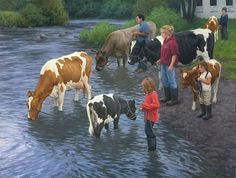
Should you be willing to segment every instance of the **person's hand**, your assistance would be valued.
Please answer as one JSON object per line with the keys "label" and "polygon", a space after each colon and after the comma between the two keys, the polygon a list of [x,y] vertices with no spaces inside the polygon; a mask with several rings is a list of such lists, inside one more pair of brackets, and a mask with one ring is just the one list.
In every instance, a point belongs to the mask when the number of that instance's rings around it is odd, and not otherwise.
{"label": "person's hand", "polygon": [[137,32],[133,32],[133,34],[131,35],[136,36],[137,34]]}
{"label": "person's hand", "polygon": [[171,64],[169,67],[168,65],[168,70],[171,71],[173,70],[173,66]]}
{"label": "person's hand", "polygon": [[160,59],[159,59],[153,64],[156,66],[160,65]]}
{"label": "person's hand", "polygon": [[202,80],[199,76],[197,79],[197,81],[201,81]]}

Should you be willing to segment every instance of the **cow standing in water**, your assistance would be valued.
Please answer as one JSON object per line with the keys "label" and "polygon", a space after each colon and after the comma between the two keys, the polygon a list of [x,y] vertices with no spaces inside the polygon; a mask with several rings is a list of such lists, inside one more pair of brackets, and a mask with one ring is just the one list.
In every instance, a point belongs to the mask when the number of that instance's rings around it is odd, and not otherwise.
{"label": "cow standing in water", "polygon": [[219,24],[217,17],[213,16],[209,17],[209,18],[207,22],[204,26],[204,28],[209,29],[214,33],[214,35],[215,43],[218,39]]}
{"label": "cow standing in water", "polygon": [[59,58],[50,60],[42,67],[39,80],[34,92],[29,91],[28,94],[29,99],[28,100],[28,118],[32,120],[37,119],[42,107],[42,104],[48,95],[54,98],[55,104],[58,108],[59,112],[63,110],[64,96],[66,90],[75,89],[76,91],[74,100],[77,101],[79,100],[79,90],[83,88],[83,93],[85,96],[85,88],[88,94],[88,99],[90,99],[91,95],[90,76],[93,59],[87,53],[83,52],[75,52],[69,55],[60,57]]}
{"label": "cow standing in water", "polygon": [[[101,70],[102,70],[105,65],[107,65],[109,57],[113,57],[117,58],[118,66],[119,66],[123,64],[124,68],[127,61],[130,50],[130,45],[132,41],[133,37],[133,33],[139,31],[139,27],[137,24],[136,26],[130,27],[128,28],[115,31],[109,34],[106,39],[105,42],[100,50],[96,52],[96,70],[100,71]],[[150,40],[156,36],[156,24],[151,21],[147,22],[150,30],[149,36]]]}
{"label": "cow standing in water", "polygon": [[[214,41],[214,34],[208,29],[197,29],[193,30],[180,32],[174,34],[175,38],[176,38],[179,49],[180,54],[178,57],[178,61],[184,65],[189,64],[198,56],[202,56],[206,61],[213,58],[213,51],[215,42]],[[140,51],[134,48],[132,48],[130,58],[128,62],[131,66],[143,59],[145,57],[153,66],[160,59],[160,55],[161,49],[163,42],[163,38],[162,40],[161,36],[157,36],[157,37],[148,42],[145,46],[144,50]],[[159,91],[162,87],[162,85],[160,81],[159,84]],[[160,75],[159,73],[159,77],[160,79]]]}
{"label": "cow standing in water", "polygon": [[[183,88],[187,88],[189,86],[191,87],[192,93],[193,102],[192,105],[192,110],[196,110],[196,105],[197,95],[198,93],[196,83],[199,76],[199,73],[198,66],[197,66],[190,69],[182,69],[181,72],[181,83]],[[217,97],[219,82],[221,74],[221,65],[217,60],[213,59],[207,61],[208,70],[211,74],[212,76],[211,81],[211,85],[213,85],[214,93],[212,102],[215,103],[217,102]]]}
{"label": "cow standing in water", "polygon": [[127,101],[113,94],[103,94],[93,97],[87,104],[87,113],[89,120],[90,125],[89,126],[89,131],[90,135],[93,135],[97,137],[100,137],[101,131],[104,126],[107,130],[108,128],[108,123],[113,121],[114,125],[114,129],[117,129],[119,120],[121,114],[126,114],[126,115],[129,119],[134,120],[136,119],[136,115],[135,113],[136,109],[134,100],[129,100]]}

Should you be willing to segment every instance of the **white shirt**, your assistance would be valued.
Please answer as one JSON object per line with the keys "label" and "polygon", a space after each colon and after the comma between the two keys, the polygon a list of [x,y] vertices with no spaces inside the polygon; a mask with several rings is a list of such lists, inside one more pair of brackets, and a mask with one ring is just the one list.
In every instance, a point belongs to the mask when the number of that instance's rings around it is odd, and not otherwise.
{"label": "white shirt", "polygon": [[[208,72],[207,71],[203,72],[200,76],[200,78],[205,80],[211,78],[212,78],[212,76],[210,72],[206,73]],[[208,85],[202,82],[201,81],[202,85],[202,91],[211,91],[211,84]]]}

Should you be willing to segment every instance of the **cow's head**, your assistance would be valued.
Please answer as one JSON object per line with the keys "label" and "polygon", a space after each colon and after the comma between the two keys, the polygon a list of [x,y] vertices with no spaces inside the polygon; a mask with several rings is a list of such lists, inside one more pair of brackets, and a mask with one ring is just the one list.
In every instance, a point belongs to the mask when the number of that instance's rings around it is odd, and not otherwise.
{"label": "cow's head", "polygon": [[103,51],[100,50],[96,52],[96,58],[95,56],[96,62],[96,70],[101,71],[108,62],[108,58],[106,53],[107,52]]}
{"label": "cow's head", "polygon": [[128,62],[130,65],[133,65],[143,59],[144,55],[144,44],[136,42],[131,50],[131,51]]}
{"label": "cow's head", "polygon": [[136,120],[136,116],[135,112],[136,112],[135,100],[128,100],[127,114],[126,112],[126,114],[128,118],[132,120]]}
{"label": "cow's head", "polygon": [[198,76],[198,71],[197,67],[192,68],[194,69],[183,69],[179,70],[181,71],[181,84],[183,88],[183,89],[189,87],[187,86],[192,86],[190,85],[194,86],[197,78]]}
{"label": "cow's head", "polygon": [[42,106],[42,101],[40,101],[40,97],[38,96],[39,97],[35,97],[31,91],[28,91],[27,95],[28,97],[27,108],[28,106],[28,119],[34,120],[38,118],[38,115],[41,110]]}

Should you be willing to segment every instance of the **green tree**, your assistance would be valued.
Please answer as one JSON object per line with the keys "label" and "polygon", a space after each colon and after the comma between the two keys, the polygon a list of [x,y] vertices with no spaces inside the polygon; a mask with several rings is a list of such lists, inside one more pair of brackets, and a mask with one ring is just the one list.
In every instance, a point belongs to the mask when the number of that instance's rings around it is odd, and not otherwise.
{"label": "green tree", "polygon": [[133,14],[134,16],[140,13],[145,14],[143,15],[148,15],[152,10],[154,8],[162,6],[166,6],[167,5],[167,1],[159,0],[137,0],[135,5],[134,6]]}
{"label": "green tree", "polygon": [[22,9],[21,10],[20,12],[23,18],[22,20],[22,24],[20,25],[25,26],[30,26],[34,27],[35,26],[39,26],[43,25],[46,19],[42,14],[42,10],[35,5],[30,3],[28,4]]}
{"label": "green tree", "polygon": [[67,12],[65,10],[64,6],[64,2],[61,0],[39,0],[41,1],[35,0],[30,0],[39,7],[41,8],[43,15],[46,19],[46,24],[51,25],[64,25],[69,19]]}

